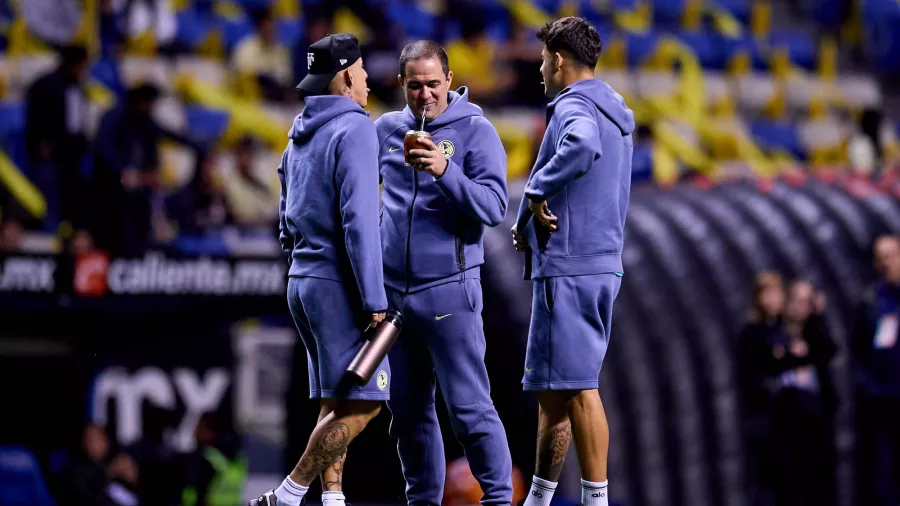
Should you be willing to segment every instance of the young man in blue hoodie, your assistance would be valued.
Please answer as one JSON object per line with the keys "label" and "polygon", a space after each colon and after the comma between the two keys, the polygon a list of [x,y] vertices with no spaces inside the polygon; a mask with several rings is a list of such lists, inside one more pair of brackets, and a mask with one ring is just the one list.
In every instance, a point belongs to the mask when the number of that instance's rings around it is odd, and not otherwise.
{"label": "young man in blue hoodie", "polygon": [[390,369],[386,358],[368,384],[357,387],[344,382],[344,373],[363,344],[363,327],[381,322],[388,306],[384,288],[378,218],[379,192],[377,157],[378,143],[375,127],[363,108],[367,103],[368,87],[356,36],[335,33],[311,45],[307,57],[309,73],[297,87],[305,96],[305,107],[295,120],[278,172],[283,187],[280,202],[280,242],[289,260],[288,301],[291,313],[308,353],[310,396],[321,398],[320,419],[297,466],[278,488],[250,502],[250,506],[297,506],[302,502],[312,480],[322,473],[323,505],[342,506],[345,498],[340,490],[342,464],[348,445],[379,412],[381,403],[389,398]]}
{"label": "young man in blue hoodie", "polygon": [[[505,431],[490,396],[489,379],[484,362],[485,338],[483,331],[480,266],[483,262],[483,228],[496,226],[504,219],[509,199],[506,184],[506,155],[498,135],[477,105],[469,103],[467,89],[449,91],[453,77],[444,48],[433,41],[416,41],[401,51],[399,82],[406,94],[407,106],[403,111],[387,113],[377,120],[380,168],[383,180],[381,233],[384,252],[384,273],[390,307],[404,313],[404,329],[389,354],[394,374],[388,406],[392,414],[391,435],[398,439],[398,450],[406,482],[407,504],[439,506],[442,500],[446,461],[435,406],[435,376],[441,387],[456,438],[463,445],[471,470],[482,487],[482,504],[510,505],[512,498],[511,463]],[[433,138],[418,137],[419,148],[409,151],[409,166],[404,158],[404,137],[408,130],[419,130],[426,105],[424,128]]]}
{"label": "young man in blue hoodie", "polygon": [[582,18],[567,17],[545,25],[537,35],[543,45],[541,70],[547,96],[552,98],[547,110],[548,126],[512,231],[515,248],[527,252],[525,278],[533,280],[533,304],[523,383],[525,390],[538,392],[539,420],[536,472],[526,506],[549,506],[560,475],[567,450],[573,436],[582,473],[582,505],[587,506],[607,506],[607,476],[608,426],[598,390],[598,381],[609,338],[613,304],[619,290],[623,268],[621,259],[625,218],[630,194],[633,116],[618,93],[593,75],[602,47],[598,31]]}

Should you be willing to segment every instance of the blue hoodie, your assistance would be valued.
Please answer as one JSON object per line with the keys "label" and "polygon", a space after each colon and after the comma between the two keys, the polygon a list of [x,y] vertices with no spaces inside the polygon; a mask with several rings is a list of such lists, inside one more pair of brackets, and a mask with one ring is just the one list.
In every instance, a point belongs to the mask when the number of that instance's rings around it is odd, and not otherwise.
{"label": "blue hoodie", "polygon": [[388,309],[384,287],[378,217],[379,188],[377,158],[378,143],[374,125],[363,108],[351,99],[341,96],[316,96],[307,98],[305,107],[295,120],[289,135],[290,139],[278,171],[282,188],[279,217],[280,243],[290,262],[289,276],[312,277],[347,282],[355,279],[365,312],[379,312]]}
{"label": "blue hoodie", "polygon": [[448,107],[442,114],[425,125],[425,129],[449,159],[448,167],[439,179],[404,164],[403,139],[408,130],[418,130],[420,126],[408,106],[402,111],[387,113],[375,121],[379,140],[379,162],[383,180],[381,233],[384,252],[384,275],[387,286],[394,290],[409,293],[450,281],[458,274],[465,271],[467,277],[478,277],[477,267],[484,263],[483,234],[485,226],[494,227],[504,220],[508,203],[508,190],[506,184],[506,154],[496,130],[483,115],[481,108],[468,102],[467,88],[463,87],[456,92],[449,92]]}
{"label": "blue hoodie", "polygon": [[[630,194],[633,143],[631,134],[635,128],[633,112],[626,106],[622,97],[603,81],[595,79],[577,81],[560,92],[549,104],[547,110],[547,129],[535,164],[529,177],[517,217],[517,229],[530,246],[531,253],[526,262],[525,279],[609,273],[621,273],[624,226]],[[550,211],[558,218],[556,231],[552,232],[535,219],[528,208],[529,200],[537,202],[546,200]]]}

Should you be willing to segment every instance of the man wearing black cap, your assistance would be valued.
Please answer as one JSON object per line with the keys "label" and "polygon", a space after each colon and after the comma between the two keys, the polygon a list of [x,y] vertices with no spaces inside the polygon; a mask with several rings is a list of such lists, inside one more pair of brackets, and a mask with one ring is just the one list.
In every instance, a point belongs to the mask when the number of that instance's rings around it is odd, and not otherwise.
{"label": "man wearing black cap", "polygon": [[298,86],[305,99],[305,106],[294,122],[278,174],[282,184],[280,207],[280,242],[289,260],[288,303],[308,355],[310,396],[321,399],[320,419],[297,466],[278,488],[250,502],[250,506],[298,506],[302,502],[312,480],[323,472],[323,503],[328,506],[345,504],[340,488],[341,469],[347,446],[380,411],[381,403],[389,398],[390,369],[386,358],[366,386],[349,386],[343,382],[344,373],[363,344],[362,328],[382,321],[388,307],[383,282],[381,245],[379,232],[378,145],[375,126],[365,109],[368,91],[357,38],[347,34],[329,35],[310,46],[307,56],[308,74]]}

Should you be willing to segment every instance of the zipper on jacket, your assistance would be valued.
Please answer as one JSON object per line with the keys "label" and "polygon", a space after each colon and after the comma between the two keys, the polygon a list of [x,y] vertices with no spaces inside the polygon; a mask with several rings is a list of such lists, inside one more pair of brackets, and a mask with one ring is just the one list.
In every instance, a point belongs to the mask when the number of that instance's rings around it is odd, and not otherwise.
{"label": "zipper on jacket", "polygon": [[465,270],[464,244],[460,236],[463,234],[464,228],[463,226],[458,224],[456,228],[457,228],[455,240],[456,254],[457,265],[461,272]]}
{"label": "zipper on jacket", "polygon": [[406,249],[406,287],[405,294],[409,294],[411,274],[411,236],[413,219],[415,202],[417,197],[418,187],[418,174],[414,169],[412,170],[414,191],[412,200],[409,211],[409,219],[407,240]]}

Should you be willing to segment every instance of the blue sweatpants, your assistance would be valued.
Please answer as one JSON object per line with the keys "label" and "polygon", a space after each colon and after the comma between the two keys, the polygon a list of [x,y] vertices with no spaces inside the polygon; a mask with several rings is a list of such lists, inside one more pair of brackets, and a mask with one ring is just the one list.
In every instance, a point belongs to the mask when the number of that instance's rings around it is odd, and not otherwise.
{"label": "blue sweatpants", "polygon": [[310,398],[333,398],[380,401],[389,399],[391,370],[387,356],[382,362],[367,384],[361,386],[346,382],[345,371],[364,343],[363,329],[359,327],[361,304],[354,303],[343,284],[337,281],[307,277],[291,277],[288,281],[287,293],[289,308],[296,326],[307,350],[310,390]]}
{"label": "blue sweatpants", "polygon": [[484,361],[485,339],[481,314],[483,304],[480,279],[461,279],[407,295],[387,290],[389,304],[404,314],[404,328],[389,355],[393,371],[389,408],[392,414],[390,434],[398,440],[398,450],[406,483],[408,505],[440,506],[442,500],[446,469],[445,455],[435,405],[435,379],[440,384],[456,438],[463,446],[469,465],[483,492],[482,504],[509,505],[512,499],[511,460],[505,431],[490,396],[489,379]]}
{"label": "blue sweatpants", "polygon": [[586,390],[598,388],[600,371],[607,350],[612,322],[613,304],[621,285],[621,277],[615,274],[596,274],[592,275],[551,277],[533,281],[533,305],[526,354],[523,388],[527,391],[566,390]]}

